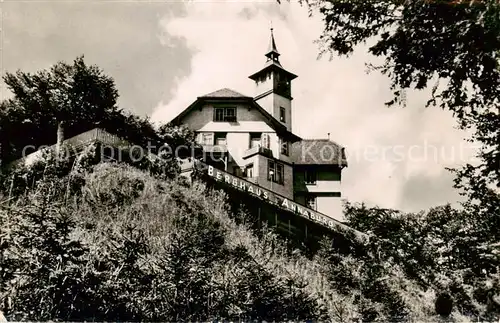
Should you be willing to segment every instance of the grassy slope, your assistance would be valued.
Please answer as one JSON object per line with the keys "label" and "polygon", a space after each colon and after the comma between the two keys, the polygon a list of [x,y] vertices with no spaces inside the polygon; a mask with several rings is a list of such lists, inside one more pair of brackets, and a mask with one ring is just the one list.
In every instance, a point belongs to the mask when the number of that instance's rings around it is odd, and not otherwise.
{"label": "grassy slope", "polygon": [[[328,319],[338,321],[350,320],[361,315],[359,296],[363,291],[344,293],[329,282],[321,261],[307,259],[297,252],[287,252],[273,233],[268,232],[259,240],[244,223],[234,221],[222,192],[207,191],[203,184],[186,185],[181,181],[162,181],[134,168],[101,163],[91,172],[53,182],[47,181],[9,206],[2,204],[0,209],[1,239],[8,242],[7,251],[16,255],[14,265],[20,273],[2,292],[4,300],[10,299],[12,304],[7,313],[12,318],[38,320],[56,319],[71,320],[182,320],[237,319],[280,320]],[[394,276],[391,283],[410,312],[409,320],[430,320],[432,294],[414,290],[415,286],[400,276]],[[68,193],[69,186],[81,179],[86,181],[73,195]],[[382,320],[385,314],[382,303],[376,303],[375,308]],[[66,240],[60,232],[65,223],[70,223]],[[56,247],[48,250],[45,244],[54,237]],[[73,241],[79,244],[81,252],[72,251],[77,246],[68,247]],[[14,258],[5,257],[5,264]],[[67,276],[75,280],[69,284]],[[352,277],[357,272],[347,272]]]}

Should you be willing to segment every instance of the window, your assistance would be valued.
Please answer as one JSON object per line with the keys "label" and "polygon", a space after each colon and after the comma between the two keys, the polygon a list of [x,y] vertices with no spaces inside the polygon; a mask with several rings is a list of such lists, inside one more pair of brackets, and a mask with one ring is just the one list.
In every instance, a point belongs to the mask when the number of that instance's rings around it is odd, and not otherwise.
{"label": "window", "polygon": [[280,107],[280,122],[286,123],[284,122],[286,122],[285,113],[285,109],[284,107]]}
{"label": "window", "polygon": [[226,107],[222,108],[221,107],[217,108],[214,108],[214,121],[219,122],[235,122],[236,120],[236,108],[234,107]]}
{"label": "window", "polygon": [[215,145],[224,146],[227,144],[227,133],[215,133]]}
{"label": "window", "polygon": [[316,196],[309,195],[305,197],[305,203],[307,207],[313,209],[313,210],[317,210]]}
{"label": "window", "polygon": [[284,165],[280,163],[278,163],[273,160],[268,160],[268,180],[280,184],[284,184]]}
{"label": "window", "polygon": [[250,133],[250,148],[252,148],[259,147],[261,144],[261,138],[262,134],[260,133]]}
{"label": "window", "polygon": [[316,172],[313,170],[306,170],[305,173],[305,184],[310,185],[315,185],[316,183]]}
{"label": "window", "polygon": [[204,145],[213,145],[213,133],[202,133],[201,136],[201,144]]}
{"label": "window", "polygon": [[280,153],[287,156],[289,155],[289,146],[288,142],[283,140],[284,139],[280,139]]}
{"label": "window", "polygon": [[233,169],[233,175],[240,177],[243,177],[243,173],[242,168],[241,168],[238,166],[234,166]]}
{"label": "window", "polygon": [[276,182],[280,184],[284,184],[284,168],[283,164],[279,163],[276,163]]}
{"label": "window", "polygon": [[248,178],[253,178],[254,176],[254,168],[253,164],[250,164],[246,166],[245,171],[245,176]]}
{"label": "window", "polygon": [[261,139],[261,145],[263,148],[270,149],[270,138],[269,134],[265,133],[263,133]]}
{"label": "window", "polygon": [[215,121],[219,122],[224,121],[224,109],[222,108],[215,108],[214,117],[214,121]]}

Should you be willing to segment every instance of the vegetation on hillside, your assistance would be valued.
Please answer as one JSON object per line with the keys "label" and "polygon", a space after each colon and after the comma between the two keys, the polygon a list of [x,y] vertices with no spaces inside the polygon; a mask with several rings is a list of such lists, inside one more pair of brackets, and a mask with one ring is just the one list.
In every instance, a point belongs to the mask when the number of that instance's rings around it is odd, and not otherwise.
{"label": "vegetation on hillside", "polygon": [[[436,313],[459,320],[497,320],[500,315],[500,259],[493,245],[499,241],[500,197],[488,185],[491,181],[474,173],[466,189],[469,198],[460,210],[445,206],[413,214],[349,204],[344,208],[349,225],[374,237],[367,242],[346,238],[341,243],[326,239],[317,255],[308,258],[299,250],[290,249],[270,227],[256,233],[243,206],[237,211],[226,203],[224,193],[211,190],[199,182],[189,185],[179,176],[179,169],[168,155],[131,163],[101,163],[98,146],[92,144],[74,161],[49,152],[33,164],[3,171],[0,177],[0,308],[10,320],[107,320],[118,321],[241,320],[436,321]],[[113,82],[95,66],[89,67],[79,58],[71,65],[59,62],[52,70],[31,74],[8,74],[6,81],[14,93],[14,98],[4,101],[0,109],[0,134],[3,158],[8,161],[17,158],[25,144],[53,144],[58,122],[65,121],[68,136],[97,126],[116,125],[113,132],[135,143],[144,144],[146,139],[176,147],[193,141],[193,134],[186,129],[163,126],[156,129],[145,119],[129,116],[116,108],[116,93]],[[30,136],[23,137],[18,129],[25,129]]]}
{"label": "vegetation on hillside", "polygon": [[[66,139],[97,127],[101,128],[130,142],[144,147],[155,146],[151,149],[154,153],[164,144],[171,146],[173,152],[178,145],[189,144],[193,141],[193,134],[186,129],[164,125],[156,129],[149,120],[124,111],[117,107],[118,93],[112,78],[104,74],[102,70],[94,65],[87,65],[82,56],[75,59],[73,63],[59,62],[49,69],[33,73],[18,71],[14,73],[7,72],[3,79],[14,96],[0,103],[0,165],[4,165],[23,156],[25,146],[34,146],[36,150],[43,146],[56,144],[56,135],[59,124],[63,126]],[[34,149],[26,151],[30,154]]]}
{"label": "vegetation on hillside", "polygon": [[321,54],[347,56],[362,49],[361,44],[368,44],[368,54],[385,59],[380,66],[368,65],[372,71],[379,71],[390,78],[393,97],[385,104],[406,106],[406,91],[430,89],[427,106],[435,106],[452,111],[461,129],[472,129],[474,134],[470,140],[479,144],[479,162],[451,170],[456,174],[455,186],[467,198],[459,210],[446,206],[414,214],[405,214],[396,210],[384,210],[357,205],[346,205],[346,211],[351,225],[359,230],[373,232],[384,242],[382,249],[387,256],[395,258],[403,266],[406,277],[424,286],[448,292],[458,310],[469,317],[498,318],[500,305],[499,257],[500,235],[500,116],[500,2],[493,0],[474,1],[422,0],[409,1],[393,0],[350,1],[338,0],[326,1],[302,0],[312,15],[317,15],[324,21],[324,29],[318,41]]}
{"label": "vegetation on hillside", "polygon": [[362,320],[417,321],[436,320],[435,300],[438,295],[446,291],[454,303],[452,317],[459,319],[496,319],[500,313],[494,302],[500,285],[498,272],[492,271],[499,263],[492,250],[482,249],[478,252],[475,234],[463,235],[462,221],[471,216],[446,206],[415,214],[367,208],[362,205],[346,205],[350,226],[378,235],[369,242],[347,241],[350,248],[325,239],[320,251],[310,259],[299,250],[288,250],[283,240],[268,227],[257,233],[247,223],[252,223],[243,206],[237,213],[227,205],[224,192],[208,190],[200,181],[190,185],[181,177],[162,179],[145,170],[119,163],[95,163],[92,147],[77,161],[53,167],[55,161],[49,157],[34,165],[30,174],[36,173],[36,185],[10,193],[13,199],[0,199],[0,234],[1,264],[0,297],[5,315],[12,320],[93,320],[164,321],[225,319],[288,320],[312,319],[342,321]]}
{"label": "vegetation on hillside", "polygon": [[66,176],[50,171],[50,161],[36,187],[28,189],[9,202],[0,202],[0,229],[1,267],[0,296],[6,316],[11,320],[80,320],[165,321],[222,319],[291,320],[318,319],[322,320],[349,321],[357,318],[394,320],[398,318],[425,320],[433,315],[434,290],[424,290],[406,278],[399,264],[380,261],[367,252],[362,254],[339,254],[335,246],[326,243],[322,253],[313,259],[306,258],[297,250],[286,250],[280,238],[268,228],[258,236],[243,221],[248,215],[241,211],[237,222],[225,201],[226,195],[219,191],[207,191],[203,184],[198,182],[191,186],[181,179],[160,180],[144,171],[122,164],[106,164],[75,166]]}

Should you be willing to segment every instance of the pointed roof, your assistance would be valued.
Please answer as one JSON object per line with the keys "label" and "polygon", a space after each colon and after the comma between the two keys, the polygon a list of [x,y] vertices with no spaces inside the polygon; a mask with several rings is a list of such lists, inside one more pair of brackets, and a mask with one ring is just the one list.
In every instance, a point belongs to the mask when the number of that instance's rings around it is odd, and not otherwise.
{"label": "pointed roof", "polygon": [[200,98],[249,98],[249,97],[231,89],[227,88],[223,88],[216,91],[200,96]]}
{"label": "pointed roof", "polygon": [[271,28],[271,33],[268,51],[265,55],[267,59],[266,63],[262,69],[248,77],[253,80],[257,80],[261,75],[271,69],[279,71],[283,73],[291,80],[292,80],[298,76],[292,73],[291,73],[284,69],[279,60],[280,53],[278,52],[275,39],[274,40],[273,28]]}
{"label": "pointed roof", "polygon": [[277,48],[273,33],[273,28],[271,28],[271,32],[270,41],[267,54],[266,53],[266,58],[267,56],[269,60],[274,60],[278,61],[278,58],[280,55],[277,49]]}
{"label": "pointed roof", "polygon": [[302,139],[291,132],[280,122],[262,107],[251,97],[247,96],[228,88],[224,88],[199,97],[189,106],[169,122],[172,124],[177,125],[181,124],[183,118],[192,111],[197,108],[201,107],[204,103],[208,102],[231,103],[242,102],[247,104],[251,107],[257,109],[268,121],[276,131],[292,141],[297,141]]}

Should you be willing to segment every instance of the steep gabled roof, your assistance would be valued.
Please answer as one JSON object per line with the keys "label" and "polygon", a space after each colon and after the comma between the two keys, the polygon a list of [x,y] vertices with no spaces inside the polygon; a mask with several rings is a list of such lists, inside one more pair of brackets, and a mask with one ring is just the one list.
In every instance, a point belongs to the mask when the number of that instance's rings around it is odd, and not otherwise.
{"label": "steep gabled roof", "polygon": [[347,166],[347,161],[344,148],[338,144],[328,139],[304,139],[293,144],[292,144],[290,157],[296,165],[336,165],[342,167]]}
{"label": "steep gabled roof", "polygon": [[184,117],[197,107],[206,102],[216,102],[220,103],[227,102],[243,102],[258,110],[269,122],[278,134],[283,134],[293,142],[300,140],[302,139],[286,129],[287,128],[256,102],[252,97],[246,96],[233,90],[226,88],[224,88],[205,95],[201,96],[172,120],[169,122],[178,126]]}
{"label": "steep gabled roof", "polygon": [[201,98],[251,98],[248,96],[246,96],[240,93],[228,88],[224,88],[207,94],[202,96],[199,97]]}

